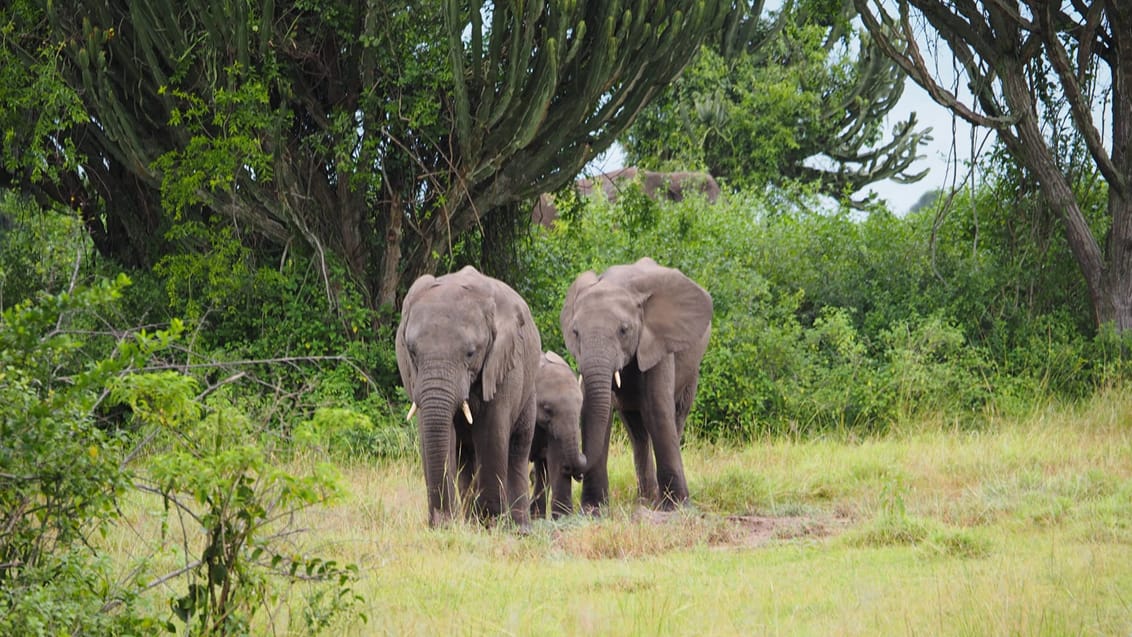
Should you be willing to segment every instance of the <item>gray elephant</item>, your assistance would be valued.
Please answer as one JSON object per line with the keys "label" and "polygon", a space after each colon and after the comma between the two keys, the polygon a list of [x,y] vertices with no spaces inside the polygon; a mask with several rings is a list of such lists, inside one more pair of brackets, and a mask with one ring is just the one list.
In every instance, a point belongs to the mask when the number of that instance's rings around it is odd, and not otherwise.
{"label": "gray elephant", "polygon": [[636,167],[627,167],[606,173],[602,173],[591,179],[579,179],[576,186],[580,196],[591,196],[596,187],[600,187],[609,201],[616,201],[621,190],[628,184],[635,181],[639,182],[644,193],[654,200],[684,201],[688,192],[697,192],[708,201],[714,203],[722,192],[717,182],[709,173],[684,171],[670,172],[662,172],[642,170]]}
{"label": "gray elephant", "polygon": [[[655,200],[683,201],[689,192],[696,192],[709,202],[717,201],[722,191],[717,181],[707,172],[682,171],[672,172],[658,172],[641,170],[636,167],[628,167],[600,174],[592,178],[584,178],[576,180],[574,187],[579,196],[590,197],[599,187],[610,202],[616,201],[621,191],[634,181],[638,180],[644,193]],[[551,228],[558,214],[553,195],[544,192],[536,201],[532,209],[532,221]]]}
{"label": "gray elephant", "polygon": [[586,467],[586,459],[580,450],[579,428],[583,395],[577,378],[567,362],[555,352],[546,352],[540,360],[536,384],[537,406],[536,426],[530,454],[533,465],[532,481],[534,489],[531,504],[532,518],[546,518],[547,490],[551,495],[551,515],[555,518],[573,513],[572,494],[572,478],[581,479],[581,471]]}
{"label": "gray elephant", "polygon": [[542,350],[540,337],[526,303],[511,287],[468,266],[455,273],[437,277],[426,275],[417,279],[406,294],[396,338],[396,354],[402,381],[413,403],[409,417],[419,409],[419,428],[427,494],[430,526],[442,525],[452,518],[455,504],[454,477],[458,472],[460,492],[466,506],[474,499],[473,512],[483,520],[495,518],[509,508],[513,521],[522,529],[529,528],[529,455],[536,413],[535,382]]}
{"label": "gray elephant", "polygon": [[582,509],[591,513],[608,501],[607,461],[611,421],[611,404],[616,407],[628,431],[634,457],[640,498],[668,511],[688,501],[688,490],[679,448],[685,424],[698,386],[699,367],[709,341],[713,306],[710,294],[680,271],[660,265],[645,257],[633,264],[612,266],[599,276],[590,270],[578,276],[569,289],[559,318],[566,345],[577,361],[584,388],[582,418],[583,452],[588,460],[582,483]]}

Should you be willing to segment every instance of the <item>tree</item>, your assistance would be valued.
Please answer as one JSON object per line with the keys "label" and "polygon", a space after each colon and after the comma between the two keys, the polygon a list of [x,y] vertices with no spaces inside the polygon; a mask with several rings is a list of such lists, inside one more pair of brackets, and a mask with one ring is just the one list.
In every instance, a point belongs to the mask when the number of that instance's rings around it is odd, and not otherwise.
{"label": "tree", "polygon": [[852,5],[838,0],[831,2],[806,1],[786,4],[773,22],[750,20],[704,46],[693,63],[661,98],[654,100],[630,130],[625,141],[629,163],[701,167],[739,187],[798,181],[816,184],[821,192],[840,198],[882,179],[915,182],[927,173],[909,171],[919,146],[927,140],[930,129],[917,129],[916,113],[896,125],[889,139],[884,140],[883,122],[903,93],[904,74],[896,64],[882,55],[868,37],[858,38],[851,27]]}
{"label": "tree", "polygon": [[[943,0],[853,0],[867,28],[882,49],[939,103],[968,122],[992,129],[1015,162],[1034,175],[1046,204],[1058,215],[1069,246],[1086,282],[1097,325],[1111,323],[1121,333],[1132,327],[1132,59],[1132,4],[1119,0],[1073,0],[1069,2],[1042,0],[997,0],[983,3]],[[1107,191],[1107,211],[1104,223],[1090,225],[1084,198],[1090,196],[1085,181],[1098,176]],[[957,75],[955,86],[964,86],[966,91],[950,90],[925,52],[925,45],[953,55]]]}
{"label": "tree", "polygon": [[81,162],[53,183],[35,182],[27,169],[5,170],[1,181],[80,209],[99,250],[131,266],[147,266],[172,248],[166,233],[173,222],[233,223],[247,242],[269,254],[304,245],[321,261],[338,258],[370,294],[372,305],[392,304],[403,282],[431,269],[461,236],[497,216],[523,214],[515,203],[562,186],[629,125],[646,102],[679,72],[704,38],[720,28],[732,4],[713,0],[675,0],[664,5],[642,0],[503,3],[447,0],[405,4],[386,2],[207,0],[108,3],[89,0],[61,0],[17,20],[16,31],[49,32],[45,42],[4,41],[7,48],[61,51],[65,81],[80,94],[89,117],[58,133],[59,146],[72,144]]}

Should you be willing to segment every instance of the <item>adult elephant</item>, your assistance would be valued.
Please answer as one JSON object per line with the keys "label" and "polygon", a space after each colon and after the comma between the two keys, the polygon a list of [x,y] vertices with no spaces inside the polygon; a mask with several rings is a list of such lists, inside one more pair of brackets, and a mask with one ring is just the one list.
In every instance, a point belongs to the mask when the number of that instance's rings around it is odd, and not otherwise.
{"label": "adult elephant", "polygon": [[721,194],[721,190],[717,182],[709,173],[688,171],[662,172],[642,170],[636,167],[627,167],[606,173],[602,173],[591,179],[580,179],[575,184],[580,195],[591,196],[596,188],[600,187],[609,201],[616,201],[622,189],[631,183],[638,182],[646,195],[655,200],[683,201],[689,193],[697,193],[713,204]]}
{"label": "adult elephant", "polygon": [[[709,173],[692,171],[660,172],[642,170],[636,167],[628,167],[597,175],[592,178],[576,179],[574,186],[579,196],[590,197],[600,188],[609,202],[616,201],[622,190],[632,183],[639,183],[644,193],[654,200],[682,201],[691,193],[697,193],[709,202],[714,203],[722,193],[719,184]],[[558,214],[553,195],[544,192],[536,201],[532,209],[532,220],[546,227],[551,227]]]}
{"label": "adult elephant", "polygon": [[455,273],[437,277],[426,275],[417,279],[406,294],[396,338],[396,354],[402,381],[413,403],[409,416],[419,409],[419,428],[430,526],[442,525],[453,517],[455,501],[454,476],[458,474],[460,491],[466,503],[474,499],[474,512],[483,519],[498,517],[509,507],[512,519],[521,528],[529,527],[529,493],[528,460],[536,412],[535,384],[541,350],[541,339],[526,303],[511,287],[468,266]]}
{"label": "adult elephant", "polygon": [[580,274],[568,290],[560,318],[566,345],[577,361],[583,379],[584,395],[582,414],[583,452],[589,460],[582,481],[582,509],[590,513],[608,501],[607,461],[611,421],[611,405],[616,407],[630,435],[640,497],[664,510],[672,509],[688,500],[688,491],[679,445],[697,387],[700,365],[709,340],[713,305],[709,293],[678,270],[661,266],[647,257],[632,264],[612,266],[600,275],[590,271]]}
{"label": "adult elephant", "polygon": [[572,492],[572,478],[581,479],[581,471],[586,467],[586,457],[581,453],[579,429],[583,395],[574,373],[567,362],[555,352],[546,352],[540,360],[536,383],[537,407],[536,425],[530,455],[533,466],[533,493],[531,503],[532,518],[546,518],[547,493],[550,493],[552,518],[573,513]]}

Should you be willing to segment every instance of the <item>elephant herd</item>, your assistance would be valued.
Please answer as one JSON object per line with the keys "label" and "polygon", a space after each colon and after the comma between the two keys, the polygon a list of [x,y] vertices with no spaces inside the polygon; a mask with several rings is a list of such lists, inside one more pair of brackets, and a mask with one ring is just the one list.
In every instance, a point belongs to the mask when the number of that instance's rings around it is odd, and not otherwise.
{"label": "elephant herd", "polygon": [[418,420],[430,526],[444,525],[458,512],[488,522],[508,512],[519,529],[529,529],[531,516],[546,517],[548,491],[552,516],[573,513],[572,480],[581,480],[581,511],[595,515],[609,499],[608,458],[612,409],[616,408],[629,433],[641,500],[667,511],[683,504],[689,496],[680,450],[684,424],[696,392],[700,365],[710,337],[712,306],[710,294],[682,273],[645,258],[631,264],[612,266],[600,274],[589,271],[578,276],[566,294],[559,320],[566,346],[578,364],[579,377],[559,354],[542,351],[541,338],[525,301],[509,286],[470,267],[437,278],[426,274],[413,283],[405,299],[395,341],[399,371]]}

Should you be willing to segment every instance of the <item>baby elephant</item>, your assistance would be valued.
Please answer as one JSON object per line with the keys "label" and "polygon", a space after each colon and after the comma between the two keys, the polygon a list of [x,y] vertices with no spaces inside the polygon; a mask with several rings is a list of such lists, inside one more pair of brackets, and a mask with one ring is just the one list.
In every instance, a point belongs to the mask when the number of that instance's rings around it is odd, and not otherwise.
{"label": "baby elephant", "polygon": [[587,460],[580,450],[580,417],[583,394],[576,377],[567,362],[556,353],[548,352],[541,357],[536,379],[537,414],[535,430],[529,458],[534,464],[532,477],[534,488],[531,504],[531,518],[542,519],[546,517],[547,488],[552,492],[552,518],[572,514],[571,478],[581,479]]}

